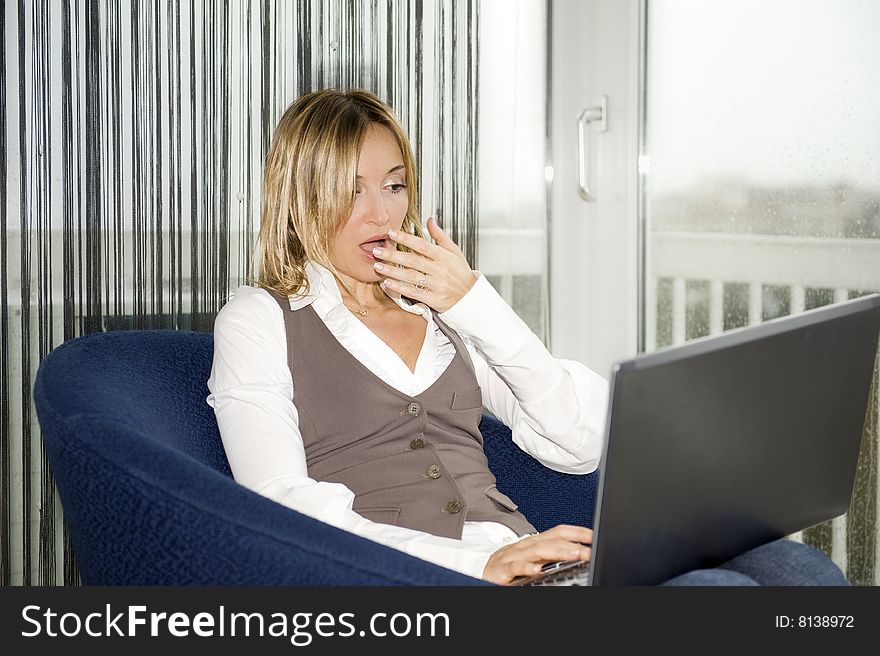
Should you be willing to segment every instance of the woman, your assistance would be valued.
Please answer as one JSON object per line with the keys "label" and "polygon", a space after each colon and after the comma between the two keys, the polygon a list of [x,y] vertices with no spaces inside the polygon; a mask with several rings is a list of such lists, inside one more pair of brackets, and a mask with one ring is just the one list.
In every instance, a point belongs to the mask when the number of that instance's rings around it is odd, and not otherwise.
{"label": "woman", "polygon": [[[215,352],[208,402],[213,406],[235,480],[261,494],[318,519],[446,567],[501,584],[539,571],[545,562],[590,559],[591,530],[563,524],[539,534],[496,487],[484,455],[478,425],[484,406],[512,429],[513,441],[549,468],[574,474],[593,472],[599,460],[608,390],[606,380],[578,362],[554,358],[478,272],[471,270],[460,249],[431,218],[426,225],[435,244],[425,239],[419,218],[414,157],[405,134],[388,106],[368,92],[325,90],[301,96],[282,116],[265,162],[258,287],[242,287],[220,311],[215,324]],[[682,576],[676,583],[724,582],[724,570]],[[739,573],[735,584],[753,580]]]}

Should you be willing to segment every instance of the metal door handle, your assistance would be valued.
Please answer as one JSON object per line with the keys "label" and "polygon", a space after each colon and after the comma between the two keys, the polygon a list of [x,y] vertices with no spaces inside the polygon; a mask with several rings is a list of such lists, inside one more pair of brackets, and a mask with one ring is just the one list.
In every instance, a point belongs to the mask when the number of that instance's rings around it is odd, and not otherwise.
{"label": "metal door handle", "polygon": [[607,96],[599,96],[597,105],[582,110],[577,119],[578,139],[577,155],[578,163],[578,190],[582,199],[589,202],[596,200],[596,194],[589,187],[589,173],[587,167],[587,163],[589,147],[585,143],[588,132],[587,128],[589,123],[599,123],[594,131],[603,132],[607,129],[606,117],[607,113]]}

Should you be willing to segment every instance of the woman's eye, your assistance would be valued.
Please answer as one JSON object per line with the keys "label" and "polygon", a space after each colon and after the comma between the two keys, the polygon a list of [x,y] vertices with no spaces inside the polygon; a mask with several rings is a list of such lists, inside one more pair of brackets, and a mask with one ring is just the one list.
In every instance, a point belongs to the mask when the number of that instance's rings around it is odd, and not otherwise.
{"label": "woman's eye", "polygon": [[399,184],[393,184],[389,186],[390,189],[393,194],[397,194],[401,192],[402,190],[406,188],[406,184],[401,184],[397,183]]}

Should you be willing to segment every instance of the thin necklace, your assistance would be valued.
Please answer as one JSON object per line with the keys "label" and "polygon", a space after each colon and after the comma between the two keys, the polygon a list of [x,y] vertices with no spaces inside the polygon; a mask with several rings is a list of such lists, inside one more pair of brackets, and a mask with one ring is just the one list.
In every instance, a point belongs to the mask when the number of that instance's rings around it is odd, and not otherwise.
{"label": "thin necklace", "polygon": [[351,307],[343,301],[343,303],[347,309],[365,318],[368,316],[368,312],[361,302],[352,293],[343,282],[343,285],[351,297],[357,302],[360,307],[360,311]]}
{"label": "thin necklace", "polygon": [[[367,317],[368,316],[368,312],[361,304],[361,309],[359,310],[352,308],[346,304],[344,304],[346,308],[355,313],[363,317]],[[360,304],[359,300],[358,303]]]}
{"label": "thin necklace", "polygon": [[361,302],[357,298],[351,291],[345,283],[337,275],[336,278],[342,285],[351,297],[357,302],[360,307],[360,310],[353,309],[347,304],[343,300],[343,304],[346,308],[362,317],[366,318],[368,316],[368,312]]}

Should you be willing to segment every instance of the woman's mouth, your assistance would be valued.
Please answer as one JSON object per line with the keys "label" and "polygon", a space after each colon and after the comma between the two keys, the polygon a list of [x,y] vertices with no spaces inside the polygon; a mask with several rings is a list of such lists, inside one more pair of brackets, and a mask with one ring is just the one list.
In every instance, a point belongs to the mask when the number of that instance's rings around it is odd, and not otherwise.
{"label": "woman's mouth", "polygon": [[367,258],[372,261],[376,259],[372,252],[374,248],[386,248],[386,240],[378,240],[365,242],[360,245],[361,250],[362,250]]}

